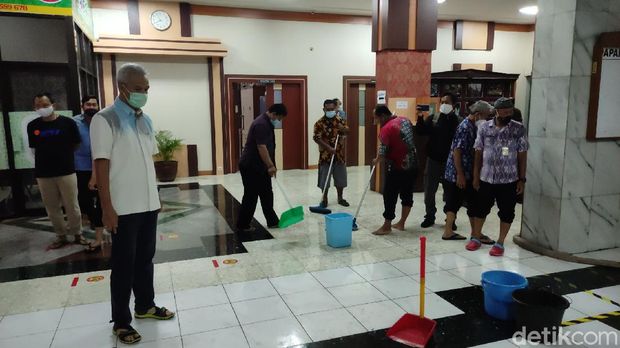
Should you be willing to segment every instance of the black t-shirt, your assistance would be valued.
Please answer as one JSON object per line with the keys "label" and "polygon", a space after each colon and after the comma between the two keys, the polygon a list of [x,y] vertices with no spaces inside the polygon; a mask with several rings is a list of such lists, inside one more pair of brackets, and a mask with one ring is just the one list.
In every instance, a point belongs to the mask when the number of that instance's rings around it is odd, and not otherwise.
{"label": "black t-shirt", "polygon": [[452,112],[449,114],[440,114],[436,123],[434,124],[431,118],[425,120],[421,117],[417,119],[416,130],[417,134],[429,136],[427,147],[427,156],[434,160],[445,164],[448,158],[453,139],[460,121],[456,114]]}
{"label": "black t-shirt", "polygon": [[258,171],[266,171],[267,169],[260,156],[258,149],[258,145],[266,145],[267,148],[272,161],[275,165],[275,139],[274,128],[267,114],[262,114],[253,121],[249,131],[248,137],[239,162],[240,167]]}
{"label": "black t-shirt", "polygon": [[39,178],[45,178],[62,176],[71,174],[75,172],[74,153],[76,147],[81,141],[80,135],[76,123],[73,119],[59,115],[54,121],[45,122],[42,118],[38,118],[30,122],[27,127],[29,146],[35,149],[35,176]]}

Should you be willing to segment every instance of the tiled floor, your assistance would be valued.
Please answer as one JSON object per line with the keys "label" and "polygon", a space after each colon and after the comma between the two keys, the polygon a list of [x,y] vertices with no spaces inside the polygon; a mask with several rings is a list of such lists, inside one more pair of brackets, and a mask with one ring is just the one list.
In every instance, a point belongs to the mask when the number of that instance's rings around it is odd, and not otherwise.
{"label": "tiled floor", "polygon": [[[423,232],[418,226],[424,210],[418,193],[407,231],[380,237],[369,234],[378,225],[377,212],[382,197],[370,191],[358,219],[360,230],[354,234],[352,247],[343,249],[333,249],[325,245],[323,217],[307,213],[305,221],[286,230],[269,230],[274,239],[241,242],[247,253],[203,257],[188,256],[185,260],[156,264],[156,302],[177,312],[176,319],[165,322],[138,321],[134,324],[144,337],[143,347],[288,347],[293,346],[322,347],[322,340],[329,347],[397,347],[397,343],[386,341],[384,331],[406,312],[419,313],[420,286],[419,236],[427,235],[426,315],[440,322],[439,329],[442,334],[454,335],[459,326],[485,320],[479,299],[469,301],[458,293],[479,293],[480,273],[492,269],[511,270],[537,279],[538,283],[553,282],[546,274],[560,272],[555,278],[567,280],[560,285],[573,304],[564,317],[567,321],[620,310],[620,280],[611,275],[588,274],[603,285],[593,291],[602,298],[581,291],[592,289],[572,278],[572,272],[589,272],[584,265],[565,262],[538,255],[521,249],[508,240],[505,258],[488,257],[488,246],[476,252],[465,252],[463,242],[440,241],[440,224]],[[0,347],[74,347],[77,342],[88,342],[88,347],[113,347],[117,344],[109,323],[109,271],[102,270],[93,272],[47,277],[0,284]],[[316,172],[289,171],[281,174],[278,179],[288,188],[313,187]],[[220,185],[239,201],[242,193],[239,177],[235,175],[200,179],[202,185]],[[351,203],[360,198],[367,169],[351,169],[347,197]],[[321,193],[314,189],[290,190],[293,201],[306,205],[315,204]],[[186,243],[192,234],[184,235],[185,219],[178,219],[171,230],[178,236],[167,243]],[[203,195],[177,190],[169,194],[190,203],[201,203]],[[498,228],[497,217],[490,218],[484,232],[493,236]],[[277,211],[283,211],[286,206],[280,194],[276,193]],[[464,233],[466,218],[463,213],[459,215],[459,232]],[[515,347],[511,342],[493,343],[492,347]],[[188,218],[186,226],[195,226],[196,221]],[[511,233],[517,233],[520,224],[515,223]],[[264,218],[258,213],[257,221],[264,224]],[[183,248],[191,250],[193,244],[183,244]],[[356,207],[352,206],[341,210],[352,212]],[[506,339],[503,332],[495,333],[499,338]]]}

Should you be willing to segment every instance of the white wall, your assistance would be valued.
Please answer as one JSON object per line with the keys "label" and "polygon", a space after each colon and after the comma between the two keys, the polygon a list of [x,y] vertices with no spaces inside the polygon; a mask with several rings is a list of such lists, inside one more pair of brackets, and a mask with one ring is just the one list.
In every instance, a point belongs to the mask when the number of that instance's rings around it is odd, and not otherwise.
{"label": "white wall", "polygon": [[[308,123],[309,165],[316,164],[319,150],[312,140],[312,125],[322,114],[322,101],[327,98],[342,97],[342,76],[347,75],[375,75],[375,55],[371,50],[371,25],[360,25],[283,21],[192,15],[193,33],[195,37],[220,39],[230,52],[224,60],[224,74],[235,74],[306,75],[308,79]],[[494,51],[453,51],[452,28],[439,28],[437,49],[432,56],[432,72],[451,70],[453,63],[492,63],[494,71],[520,74],[516,89],[517,107],[527,112],[526,76],[531,73],[534,33],[496,31]],[[128,34],[127,11],[95,9],[94,14],[95,30],[97,34],[105,33]],[[171,68],[167,67],[170,79],[161,81],[173,84],[176,93],[182,90],[189,90],[184,81],[171,72]],[[190,124],[183,128],[186,139],[197,139],[205,135]],[[203,140],[209,145],[199,145],[199,153],[210,152],[210,141]]]}
{"label": "white wall", "polygon": [[520,74],[516,87],[515,95],[516,101],[516,107],[523,111],[527,110],[526,76],[531,75],[533,52],[534,32],[515,32],[495,31],[494,44],[494,49],[491,51],[478,51],[460,50],[458,51],[453,49],[453,28],[438,28],[437,50],[432,53],[432,72],[452,70],[452,63],[471,64],[493,64],[493,72],[512,73]]}
{"label": "white wall", "polygon": [[93,20],[93,29],[95,37],[98,38],[101,34],[130,35],[128,13],[126,10],[117,10],[92,8]]}
{"label": "white wall", "polygon": [[211,132],[208,67],[206,58],[159,57],[119,55],[117,59],[117,68],[127,62],[134,62],[143,65],[147,71],[150,84],[148,102],[143,110],[152,118],[156,130],[169,130],[177,137],[182,138],[185,144],[197,144],[198,162],[198,170],[203,171],[212,170],[212,159]]}
{"label": "white wall", "polygon": [[196,37],[219,38],[229,51],[229,55],[224,60],[224,74],[308,75],[308,123],[309,165],[318,163],[318,147],[312,140],[313,125],[322,115],[322,106],[324,99],[342,97],[343,75],[367,75],[371,76],[375,74],[375,55],[371,50],[371,27],[367,25],[355,25],[267,20],[221,17],[196,15],[192,17],[193,33]]}

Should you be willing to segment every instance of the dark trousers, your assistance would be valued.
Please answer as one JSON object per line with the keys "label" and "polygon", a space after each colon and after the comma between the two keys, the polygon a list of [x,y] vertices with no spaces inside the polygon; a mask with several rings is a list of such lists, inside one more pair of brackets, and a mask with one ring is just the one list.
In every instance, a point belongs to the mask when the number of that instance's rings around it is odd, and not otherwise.
{"label": "dark trousers", "polygon": [[242,229],[249,228],[255,212],[258,199],[260,198],[262,210],[267,222],[268,226],[278,225],[279,219],[273,208],[273,193],[271,179],[266,171],[261,171],[253,170],[248,168],[240,167],[240,171],[244,188],[244,192],[242,201],[241,208],[237,222],[237,228]]}
{"label": "dark trousers", "polygon": [[88,184],[90,180],[92,173],[91,171],[76,171],[78,187],[78,200],[81,212],[87,215],[91,224],[91,228],[99,228],[103,227],[102,218],[102,211],[99,203],[98,192],[89,189]]}
{"label": "dark trousers", "polygon": [[473,187],[471,180],[467,181],[465,189],[462,189],[457,186],[455,182],[451,182],[446,180],[443,185],[445,201],[444,213],[452,212],[456,215],[465,202],[467,205],[467,215],[473,218],[476,214],[476,192]]}
{"label": "dark trousers", "polygon": [[435,198],[440,182],[443,183],[443,178],[445,174],[445,162],[438,162],[428,157],[426,164],[424,186],[424,197],[426,213],[425,219],[435,221],[435,215],[437,211]]}
{"label": "dark trousers", "polygon": [[517,187],[517,182],[505,184],[492,184],[484,182],[481,182],[479,190],[477,194],[478,208],[475,217],[484,219],[488,216],[495,201],[497,201],[497,205],[499,210],[498,215],[501,221],[505,223],[512,223],[515,216],[515,208],[517,201],[517,195],[516,191]]}
{"label": "dark trousers", "polygon": [[112,234],[111,271],[112,320],[117,328],[128,325],[132,320],[129,304],[132,289],[135,297],[135,311],[141,313],[145,312],[154,306],[154,289],[153,282],[154,272],[153,259],[156,247],[156,232],[158,211],[146,212],[119,216],[117,232]]}
{"label": "dark trousers", "polygon": [[395,217],[396,204],[400,195],[402,206],[409,207],[413,206],[413,191],[418,169],[403,170],[399,170],[388,168],[386,176],[383,195],[384,205],[384,213],[383,215],[386,220],[393,220]]}

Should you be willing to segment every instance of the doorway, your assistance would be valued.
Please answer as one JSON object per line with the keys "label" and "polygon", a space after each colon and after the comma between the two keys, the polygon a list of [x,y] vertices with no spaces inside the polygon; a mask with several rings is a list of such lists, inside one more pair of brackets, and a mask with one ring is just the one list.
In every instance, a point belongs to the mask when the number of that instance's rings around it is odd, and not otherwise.
{"label": "doorway", "polygon": [[255,118],[266,112],[270,105],[281,102],[287,106],[288,114],[286,118],[275,126],[276,148],[276,165],[282,169],[307,169],[307,78],[303,76],[234,76],[226,75],[226,114],[224,128],[226,134],[225,145],[225,173],[233,173],[238,171],[238,162],[247,138],[251,124]]}
{"label": "doorway", "polygon": [[374,118],[373,111],[376,104],[376,93],[375,78],[367,76],[345,76],[343,79],[345,112],[347,112],[347,122],[350,130],[347,139],[346,149],[347,159],[347,166],[357,166],[370,165],[376,156],[377,148],[377,127],[374,123]]}

